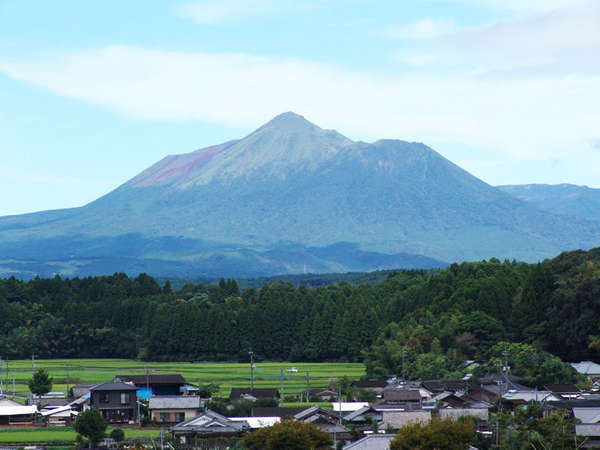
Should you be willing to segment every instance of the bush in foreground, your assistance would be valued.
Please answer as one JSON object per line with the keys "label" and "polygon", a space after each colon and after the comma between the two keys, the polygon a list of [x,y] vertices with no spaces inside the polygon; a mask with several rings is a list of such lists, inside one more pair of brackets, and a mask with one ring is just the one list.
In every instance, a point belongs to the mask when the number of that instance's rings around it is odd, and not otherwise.
{"label": "bush in foreground", "polygon": [[290,420],[285,420],[270,427],[263,428],[247,435],[244,438],[244,442],[248,450],[313,450],[326,449],[330,448],[333,443],[329,434],[318,429],[312,424],[300,422],[294,422]]}
{"label": "bush in foreground", "polygon": [[459,421],[455,422],[449,419],[443,420],[434,420],[430,423],[426,425],[414,424],[403,427],[392,441],[390,446],[390,450],[433,450],[437,449],[452,450],[466,450],[474,440],[475,432],[472,424],[468,421]]}
{"label": "bush in foreground", "polygon": [[92,448],[101,440],[105,437],[105,433],[107,426],[107,424],[101,413],[96,409],[90,409],[79,414],[73,426],[74,430],[81,435],[87,437]]}

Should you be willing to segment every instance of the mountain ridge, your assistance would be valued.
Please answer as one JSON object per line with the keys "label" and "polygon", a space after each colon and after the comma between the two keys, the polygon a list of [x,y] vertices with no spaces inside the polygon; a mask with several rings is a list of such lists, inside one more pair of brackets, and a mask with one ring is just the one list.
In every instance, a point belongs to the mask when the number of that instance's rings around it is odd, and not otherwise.
{"label": "mountain ridge", "polygon": [[[0,259],[37,254],[42,262],[68,257],[77,262],[82,257],[129,258],[131,245],[135,244],[135,258],[186,264],[203,273],[217,266],[223,275],[238,275],[245,265],[263,268],[265,272],[244,273],[253,276],[289,273],[307,268],[311,272],[354,271],[393,268],[400,262],[420,268],[425,256],[427,265],[495,257],[531,261],[547,258],[568,249],[589,248],[600,242],[600,224],[549,213],[483,182],[424,144],[386,139],[371,143],[355,142],[332,130],[323,130],[295,113],[283,113],[243,138],[183,154],[167,156],[114,190],[83,207],[0,218]],[[334,250],[339,243],[350,243],[359,255],[337,256]],[[173,245],[174,239],[185,239],[186,246]]]}
{"label": "mountain ridge", "polygon": [[548,184],[501,185],[497,187],[503,191],[528,202],[543,210],[562,214],[578,218],[600,222],[600,189],[566,183],[553,185]]}

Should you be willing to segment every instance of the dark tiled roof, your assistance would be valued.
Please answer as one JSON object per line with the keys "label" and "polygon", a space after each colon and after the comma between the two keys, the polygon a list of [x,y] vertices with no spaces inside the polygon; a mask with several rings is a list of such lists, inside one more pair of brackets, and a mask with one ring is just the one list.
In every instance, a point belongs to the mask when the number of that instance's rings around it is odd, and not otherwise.
{"label": "dark tiled roof", "polygon": [[396,410],[403,410],[407,411],[422,410],[422,406],[413,402],[389,402],[384,401],[372,405],[375,411]]}
{"label": "dark tiled roof", "polygon": [[387,381],[383,380],[359,380],[352,382],[352,386],[360,388],[384,388],[388,385]]}
{"label": "dark tiled roof", "polygon": [[576,393],[580,392],[580,388],[579,390],[575,385],[571,384],[550,384],[545,386],[545,390],[546,389],[554,393],[559,393],[557,394],[566,393]]}
{"label": "dark tiled roof", "polygon": [[509,375],[504,375],[496,373],[487,375],[478,379],[479,384],[496,384],[498,381],[505,382],[507,378],[511,382],[516,384],[520,382],[523,378],[518,376],[507,374]]}
{"label": "dark tiled roof", "polygon": [[420,383],[424,388],[434,393],[447,391],[452,392],[461,391],[467,389],[472,390],[476,385],[472,382],[464,380],[427,380]]}
{"label": "dark tiled roof", "polygon": [[316,395],[336,396],[338,395],[338,393],[334,391],[326,389],[309,389],[304,392],[308,392],[309,394]]}
{"label": "dark tiled roof", "polygon": [[120,382],[108,382],[100,384],[94,386],[89,390],[93,392],[96,391],[121,391],[128,390],[133,391],[137,389],[136,387],[129,384],[124,383]]}
{"label": "dark tiled roof", "polygon": [[246,430],[250,427],[246,421],[234,421],[211,410],[206,410],[197,416],[173,426],[170,430],[176,433],[186,433],[186,432],[210,435],[231,434],[237,434]]}
{"label": "dark tiled roof", "polygon": [[353,411],[349,413],[344,416],[344,420],[349,421],[351,422],[356,420],[362,416],[364,414],[376,411],[370,406],[364,406],[359,409],[355,411]]}
{"label": "dark tiled roof", "polygon": [[392,434],[372,434],[374,435],[369,435],[357,441],[348,444],[343,447],[344,450],[348,449],[349,450],[355,449],[360,450],[366,449],[379,450],[385,450],[390,448],[390,444],[396,435]]}
{"label": "dark tiled roof", "polygon": [[304,409],[296,414],[294,415],[293,419],[306,422],[314,422],[318,421],[323,422],[335,423],[339,420],[339,416],[330,411],[324,409],[317,405],[312,406],[312,407]]}
{"label": "dark tiled roof", "polygon": [[250,389],[248,388],[232,388],[229,398],[230,401],[239,400],[242,395],[250,395],[256,398],[279,398],[279,392],[277,389],[261,388]]}
{"label": "dark tiled roof", "polygon": [[158,409],[199,409],[203,407],[204,403],[203,399],[197,396],[186,396],[181,395],[177,396],[154,396],[150,398],[148,408],[149,410]]}
{"label": "dark tiled roof", "polygon": [[421,396],[419,390],[411,390],[393,389],[383,390],[383,398],[387,401],[400,401],[404,402],[409,401],[421,401]]}
{"label": "dark tiled roof", "polygon": [[77,384],[72,387],[73,396],[75,397],[79,397],[89,392],[90,388],[96,385],[97,384]]}
{"label": "dark tiled roof", "polygon": [[185,379],[179,374],[156,374],[154,375],[117,375],[114,379],[115,381],[128,382],[134,383],[135,385],[140,386],[146,385],[147,382],[152,385],[163,384],[186,384]]}
{"label": "dark tiled roof", "polygon": [[270,417],[291,418],[297,414],[309,408],[309,406],[305,407],[264,407],[252,408],[251,416],[255,417]]}
{"label": "dark tiled roof", "polygon": [[553,401],[549,401],[545,404],[558,408],[569,409],[575,407],[588,407],[592,408],[596,407],[600,407],[600,400],[573,399],[567,400]]}

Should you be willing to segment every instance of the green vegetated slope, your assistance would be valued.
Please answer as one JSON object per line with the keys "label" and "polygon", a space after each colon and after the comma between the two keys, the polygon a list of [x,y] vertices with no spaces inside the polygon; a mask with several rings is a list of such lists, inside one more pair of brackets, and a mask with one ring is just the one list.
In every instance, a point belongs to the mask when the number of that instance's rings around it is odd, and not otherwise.
{"label": "green vegetated slope", "polygon": [[[302,285],[314,287],[329,285],[334,283],[345,282],[356,284],[368,283],[369,284],[375,284],[385,280],[391,274],[399,270],[379,270],[371,272],[326,273],[320,274],[306,273],[308,274],[292,274],[253,278],[239,278],[236,280],[240,289],[249,288],[260,288],[267,284],[275,282],[281,282],[290,283],[297,287]],[[185,278],[173,277],[169,278],[159,277],[155,278],[162,286],[168,279],[173,289],[180,289],[187,283],[196,284],[201,283],[206,284],[215,284],[219,282],[220,278],[209,278],[193,277]]]}
{"label": "green vegetated slope", "polygon": [[[600,339],[597,325],[600,314],[600,249],[564,253],[538,265],[495,260],[456,264],[438,272],[402,271],[390,273],[383,282],[355,285],[343,282],[313,288],[280,282],[268,284],[259,289],[240,289],[234,280],[221,280],[217,285],[189,284],[173,292],[169,283],[162,287],[146,274],[132,279],[123,274],[81,279],[37,279],[26,282],[10,279],[0,281],[0,354],[11,359],[26,358],[35,352],[40,358],[77,357],[118,357],[160,361],[247,360],[251,348],[258,359],[302,362],[341,361],[366,361],[369,372],[399,372],[400,350],[405,347],[406,359],[414,369],[410,376],[453,375],[464,359],[488,360],[497,354],[499,342],[525,343],[540,351],[547,351],[565,360],[599,359]],[[389,365],[382,367],[376,356],[389,351]]]}
{"label": "green vegetated slope", "polygon": [[331,130],[324,130],[292,112],[278,116],[245,138],[184,154],[168,156],[113,191],[83,207],[0,218],[0,274],[30,278],[58,273],[66,277],[123,272],[134,274],[144,272],[159,276],[252,277],[305,272],[324,273],[399,268],[430,268],[446,266],[446,262],[496,258],[536,261],[568,249],[593,247],[600,242],[600,223],[554,214],[486,184],[423,144],[398,140],[380,140],[373,143],[354,142]]}

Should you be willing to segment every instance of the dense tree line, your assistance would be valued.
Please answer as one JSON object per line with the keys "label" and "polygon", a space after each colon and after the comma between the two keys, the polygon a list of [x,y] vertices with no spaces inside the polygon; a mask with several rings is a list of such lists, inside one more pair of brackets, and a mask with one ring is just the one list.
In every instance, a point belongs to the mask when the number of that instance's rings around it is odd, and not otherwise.
{"label": "dense tree line", "polygon": [[0,356],[14,359],[26,357],[34,353],[40,357],[123,357],[153,360],[244,360],[250,348],[262,359],[303,361],[364,360],[370,373],[376,375],[405,372],[407,376],[453,376],[465,359],[493,361],[499,342],[528,344],[533,359],[550,360],[549,352],[565,360],[596,359],[600,356],[599,320],[600,316],[600,250],[570,252],[538,265],[494,260],[453,265],[441,271],[401,271],[388,274],[385,280],[373,285],[342,282],[318,287],[295,286],[284,282],[270,283],[258,289],[240,289],[235,280],[222,280],[217,284],[187,284],[174,292],[167,281],[162,287],[153,278],[143,274],[133,279],[121,273],[104,277],[36,279],[26,282],[11,278],[0,281]]}

